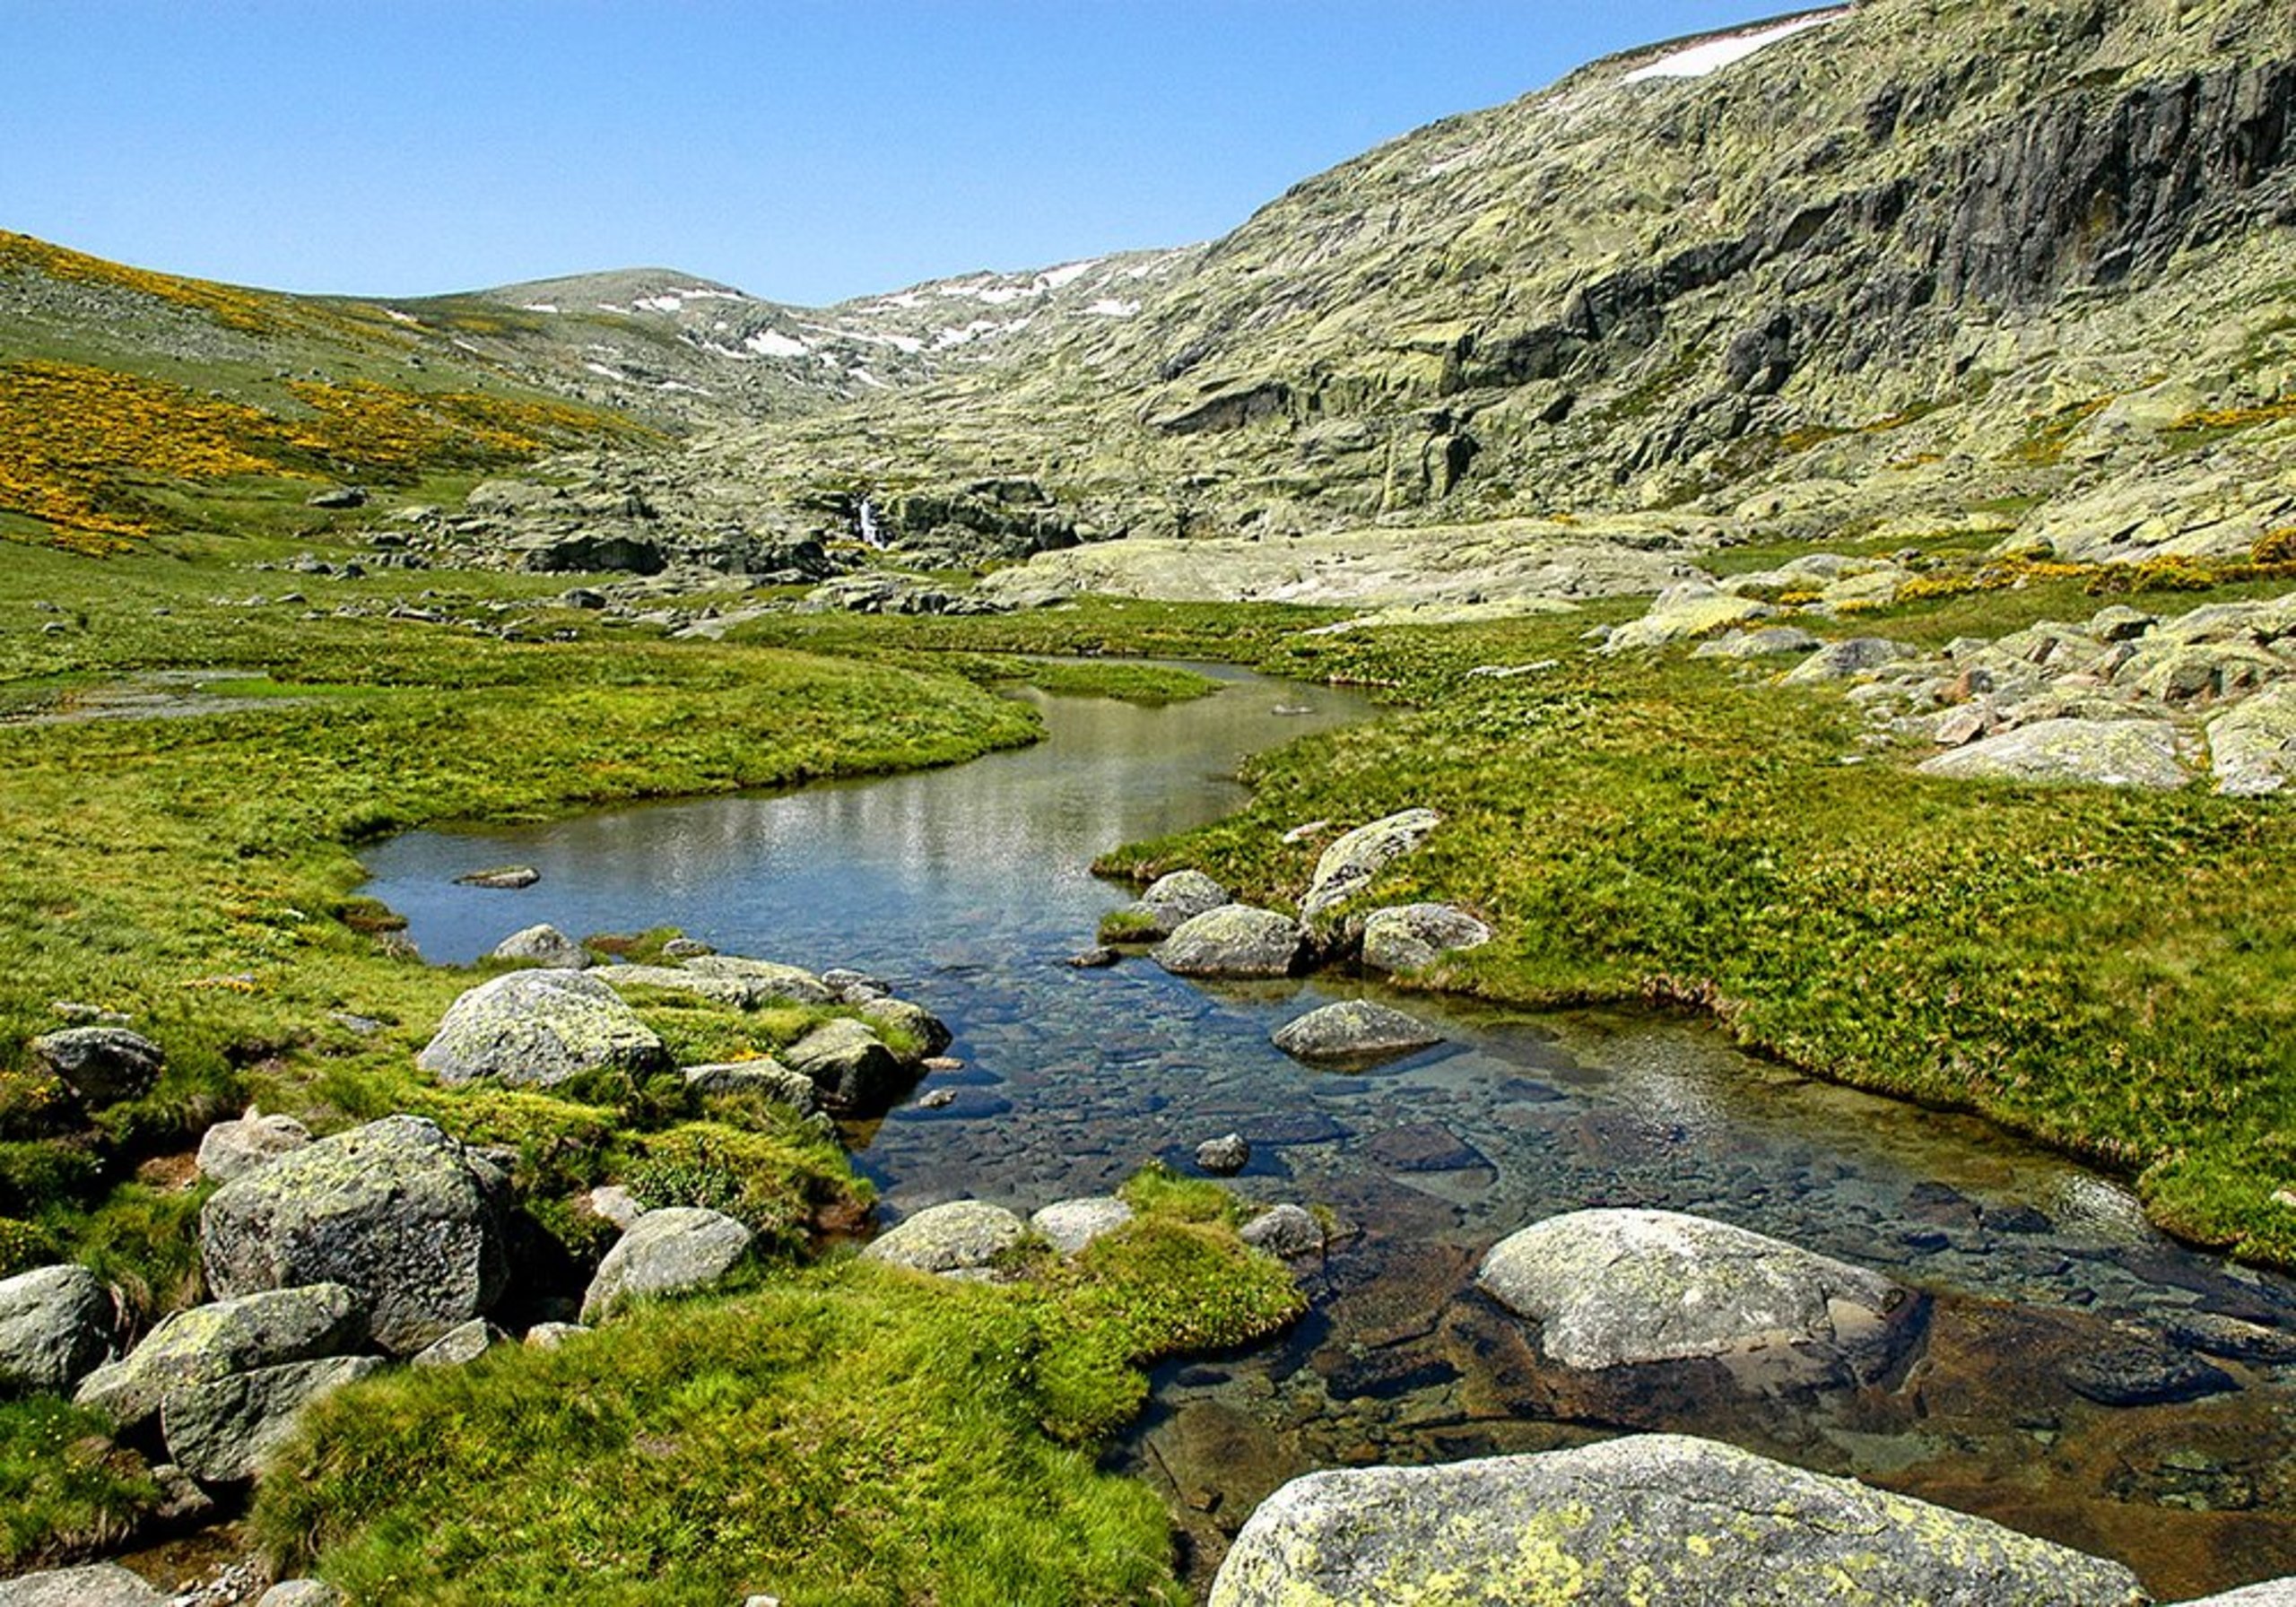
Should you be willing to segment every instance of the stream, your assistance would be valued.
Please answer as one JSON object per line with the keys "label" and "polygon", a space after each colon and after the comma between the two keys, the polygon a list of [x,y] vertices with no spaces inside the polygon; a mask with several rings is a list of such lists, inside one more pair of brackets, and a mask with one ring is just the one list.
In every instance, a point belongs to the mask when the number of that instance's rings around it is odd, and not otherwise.
{"label": "stream", "polygon": [[[1185,983],[1138,957],[1100,972],[1065,965],[1126,892],[1088,873],[1102,850],[1231,813],[1246,797],[1232,774],[1245,755],[1373,713],[1358,695],[1198,665],[1225,684],[1214,697],[1161,708],[1036,695],[1048,740],[948,769],[785,793],[622,808],[533,828],[411,833],[368,850],[369,893],[399,911],[426,958],[463,963],[536,921],[578,935],[672,924],[729,953],[874,972],[948,1021],[964,1069],[926,1081],[958,1097],[935,1110],[912,1103],[847,1136],[888,1220],[949,1198],[980,1197],[1021,1210],[1112,1188],[1151,1157],[1187,1170],[1196,1143],[1234,1130],[1254,1146],[1241,1193],[1328,1207],[1341,1231],[1312,1283],[1312,1316],[1269,1347],[1160,1369],[1151,1412],[1111,1458],[1166,1491],[1199,1587],[1253,1504],[1309,1468],[1555,1448],[1640,1427],[1697,1432],[1964,1509],[2127,1563],[2166,1601],[2296,1571],[2296,1285],[2167,1241],[2118,1185],[1985,1125],[1821,1083],[1743,1053],[1701,1021],[1631,1010],[1529,1014],[1388,992],[1345,977],[1236,987]],[[1598,1203],[1708,1214],[1886,1272],[1935,1298],[1926,1349],[1902,1378],[1813,1397],[1672,1387],[1648,1400],[1570,1400],[1527,1371],[1511,1320],[1472,1289],[1474,1261],[1492,1241],[1547,1215]],[[1272,1047],[1270,1030],[1309,1007],[1355,994],[1385,997],[1447,1033],[1445,1045],[1361,1075],[1311,1070]],[[457,874],[506,861],[535,865],[541,882],[517,892],[455,886]]]}

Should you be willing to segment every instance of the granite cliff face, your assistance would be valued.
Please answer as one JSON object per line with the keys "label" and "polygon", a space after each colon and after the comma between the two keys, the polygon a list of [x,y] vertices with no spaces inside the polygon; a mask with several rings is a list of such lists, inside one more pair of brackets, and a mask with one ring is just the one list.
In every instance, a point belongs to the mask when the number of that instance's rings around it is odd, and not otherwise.
{"label": "granite cliff face", "polygon": [[1112,536],[1319,533],[1365,525],[1659,512],[1690,526],[1755,522],[1776,534],[1980,526],[2098,554],[2239,550],[2296,516],[2296,13],[2257,0],[1868,0],[1863,4],[1603,60],[1513,104],[1445,120],[1302,184],[1200,254],[1170,257],[1124,315],[1068,326],[1015,361],[926,369],[899,391],[703,442],[683,474],[737,481],[837,530],[866,495],[894,541],[947,561]]}

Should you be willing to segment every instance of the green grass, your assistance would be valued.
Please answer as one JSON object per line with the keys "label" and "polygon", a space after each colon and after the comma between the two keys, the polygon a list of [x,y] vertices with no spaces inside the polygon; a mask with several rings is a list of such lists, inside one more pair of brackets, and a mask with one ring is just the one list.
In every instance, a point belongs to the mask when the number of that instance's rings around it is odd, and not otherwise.
{"label": "green grass", "polygon": [[301,1439],[259,1487],[253,1526],[287,1568],[315,1567],[363,1603],[710,1603],[770,1592],[789,1604],[925,1603],[990,1606],[1186,1601],[1172,1577],[1169,1519],[1146,1489],[1097,1471],[1091,1452],[1135,1411],[1145,1387],[1139,1368],[1178,1349],[1238,1343],[1290,1322],[1301,1305],[1287,1273],[1239,1244],[1228,1224],[1148,1214],[1071,1264],[1046,1261],[1013,1288],[961,1285],[854,1262],[786,1275],[735,1299],[649,1305],[556,1351],[497,1351],[469,1368],[396,1374],[342,1393],[309,1414]]}
{"label": "green grass", "polygon": [[158,1504],[159,1493],[137,1460],[113,1449],[110,1420],[52,1396],[36,1396],[0,1403],[0,1569],[13,1573],[85,1555],[127,1538]]}

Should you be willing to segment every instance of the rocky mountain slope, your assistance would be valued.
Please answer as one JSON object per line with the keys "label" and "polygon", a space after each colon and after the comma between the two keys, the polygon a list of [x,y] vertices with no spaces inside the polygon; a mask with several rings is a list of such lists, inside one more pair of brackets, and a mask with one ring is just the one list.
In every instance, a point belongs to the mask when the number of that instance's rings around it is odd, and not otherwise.
{"label": "rocky mountain slope", "polygon": [[1979,528],[2085,557],[2239,551],[2296,516],[2296,13],[2261,0],[2045,0],[2008,9],[1965,0],[1866,0],[1866,4],[1600,61],[1517,103],[1445,120],[1304,183],[1144,291],[1135,316],[1069,330],[1020,364],[990,364],[791,421],[726,433],[693,459],[702,494],[732,481],[849,528],[864,494],[897,538],[944,562],[1112,535],[1290,534],[1369,525],[1659,511],[1681,526],[1796,534]]}

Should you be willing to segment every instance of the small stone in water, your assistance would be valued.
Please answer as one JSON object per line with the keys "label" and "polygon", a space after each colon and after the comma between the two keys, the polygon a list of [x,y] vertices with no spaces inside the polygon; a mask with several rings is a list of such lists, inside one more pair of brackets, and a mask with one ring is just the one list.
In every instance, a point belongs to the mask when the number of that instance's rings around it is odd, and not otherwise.
{"label": "small stone in water", "polygon": [[920,1063],[921,1069],[929,1073],[946,1073],[963,1070],[966,1063],[960,1058],[944,1055],[928,1056]]}
{"label": "small stone in water", "polygon": [[926,1093],[918,1102],[918,1108],[926,1109],[936,1109],[944,1108],[953,1103],[958,1097],[957,1090],[951,1089],[941,1089]]}
{"label": "small stone in water", "polygon": [[498,867],[468,873],[456,878],[457,884],[484,889],[516,890],[532,886],[540,880],[540,873],[531,866],[514,865]]}
{"label": "small stone in water", "polygon": [[1248,1163],[1251,1152],[1249,1144],[1238,1134],[1233,1133],[1199,1143],[1194,1154],[1198,1168],[1207,1173],[1219,1176],[1233,1175],[1242,1170]]}
{"label": "small stone in water", "polygon": [[1071,967],[1078,969],[1104,969],[1119,963],[1120,956],[1117,951],[1106,946],[1095,946],[1073,955],[1065,962]]}

